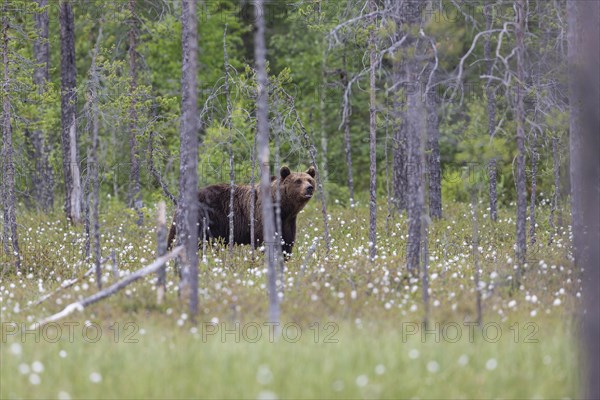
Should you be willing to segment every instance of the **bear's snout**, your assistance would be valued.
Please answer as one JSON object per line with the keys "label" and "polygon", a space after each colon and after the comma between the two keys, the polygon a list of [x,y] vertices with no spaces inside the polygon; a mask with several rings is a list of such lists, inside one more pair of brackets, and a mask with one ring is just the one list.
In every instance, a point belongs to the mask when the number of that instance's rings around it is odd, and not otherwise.
{"label": "bear's snout", "polygon": [[312,185],[308,185],[306,188],[306,197],[310,197],[312,196],[314,191],[314,187]]}

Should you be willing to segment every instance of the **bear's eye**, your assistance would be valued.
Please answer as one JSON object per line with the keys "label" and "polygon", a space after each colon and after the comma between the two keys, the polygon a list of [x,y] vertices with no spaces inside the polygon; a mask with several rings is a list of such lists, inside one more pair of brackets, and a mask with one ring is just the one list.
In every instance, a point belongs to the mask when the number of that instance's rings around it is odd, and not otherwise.
{"label": "bear's eye", "polygon": [[302,182],[302,180],[301,179],[297,179],[295,183],[297,184],[301,184]]}

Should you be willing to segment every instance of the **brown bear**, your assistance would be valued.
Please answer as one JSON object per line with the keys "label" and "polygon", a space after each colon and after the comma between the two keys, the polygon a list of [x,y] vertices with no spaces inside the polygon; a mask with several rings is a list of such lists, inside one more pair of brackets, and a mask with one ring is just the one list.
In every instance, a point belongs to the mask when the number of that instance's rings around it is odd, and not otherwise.
{"label": "brown bear", "polygon": [[[296,236],[296,219],[298,214],[313,196],[315,185],[315,169],[311,166],[306,172],[292,173],[286,165],[280,169],[280,185],[281,203],[282,249],[287,256],[291,255]],[[198,194],[198,199],[200,207],[199,218],[199,238],[202,238],[203,217],[206,217],[207,231],[206,235],[209,240],[222,239],[226,245],[229,241],[229,222],[228,218],[230,201],[230,184],[217,184],[208,186],[200,190]],[[234,190],[234,244],[250,244],[250,202],[252,190],[250,185],[235,185]],[[256,244],[260,246],[263,242],[263,234],[260,187],[256,185],[255,194],[255,230]],[[176,225],[174,220],[169,233],[168,244],[170,249],[176,234]],[[271,190],[274,205],[277,191],[277,179],[271,176]]]}

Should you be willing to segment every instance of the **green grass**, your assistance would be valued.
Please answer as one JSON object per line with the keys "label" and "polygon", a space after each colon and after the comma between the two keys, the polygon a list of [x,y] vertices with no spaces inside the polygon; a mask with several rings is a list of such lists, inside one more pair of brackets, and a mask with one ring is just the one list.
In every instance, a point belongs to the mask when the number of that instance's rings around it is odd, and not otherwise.
{"label": "green grass", "polygon": [[[256,343],[237,342],[230,332],[223,341],[219,335],[203,338],[201,326],[196,334],[171,326],[138,321],[145,333],[132,336],[139,343],[125,343],[123,338],[115,343],[113,333],[106,331],[102,340],[96,343],[87,343],[81,339],[81,329],[74,329],[79,336],[73,344],[67,339],[55,344],[25,342],[21,356],[13,354],[8,347],[3,350],[2,398],[55,398],[61,390],[74,398],[189,398],[194,397],[225,398],[257,398],[272,393],[279,397],[330,398],[508,398],[573,397],[577,392],[575,350],[568,335],[559,329],[539,332],[538,343],[515,342],[513,335],[506,332],[498,343],[487,342],[476,334],[471,344],[465,330],[462,340],[455,343],[444,342],[436,343],[432,335],[424,342],[417,336],[404,341],[399,324],[384,329],[380,326],[359,328],[343,323],[336,335],[337,343],[324,343],[322,339],[315,341],[314,332],[305,328],[299,342],[292,343],[280,337],[271,344],[265,327],[263,339]],[[30,365],[39,360],[44,366],[40,385],[31,385],[28,374],[19,374],[18,365],[23,362]],[[90,382],[91,373],[99,373],[102,379],[99,383]],[[61,350],[67,351],[64,359],[58,354]]]}
{"label": "green grass", "polygon": [[[236,248],[233,260],[220,246],[209,248],[207,263],[200,266],[200,312],[197,327],[190,323],[185,304],[177,298],[177,277],[170,268],[166,303],[157,306],[153,276],[138,282],[122,292],[62,321],[60,340],[52,344],[53,327],[41,332],[38,344],[31,332],[22,338],[21,328],[62,309],[67,304],[97,291],[93,277],[37,306],[30,306],[42,294],[59,286],[61,280],[82,274],[88,267],[82,256],[84,237],[80,229],[69,228],[61,221],[60,213],[45,215],[22,213],[19,220],[24,272],[18,276],[9,270],[10,259],[1,259],[4,273],[0,279],[1,348],[0,353],[0,397],[5,398],[54,398],[66,393],[72,398],[265,398],[275,396],[279,398],[569,398],[578,397],[577,310],[581,282],[569,259],[568,231],[554,237],[546,224],[548,209],[540,206],[538,237],[519,285],[514,285],[513,250],[514,224],[510,219],[515,210],[502,210],[498,224],[490,224],[483,211],[478,212],[479,266],[485,286],[483,304],[484,329],[472,328],[470,341],[470,321],[476,320],[473,255],[470,247],[472,227],[468,206],[453,203],[446,208],[444,219],[434,224],[430,232],[430,328],[443,332],[438,343],[432,333],[421,336],[424,311],[420,281],[405,274],[406,219],[397,216],[386,224],[384,206],[379,210],[379,258],[372,264],[368,259],[368,208],[349,209],[337,206],[330,208],[333,249],[327,256],[322,242],[302,273],[305,252],[315,237],[321,235],[320,212],[315,201],[299,218],[298,244],[287,268],[282,304],[282,323],[294,323],[303,333],[296,343],[278,333],[272,343],[268,336],[265,273],[261,256],[252,262],[248,246]],[[131,212],[114,205],[102,214],[103,256],[116,249],[121,273],[132,272],[154,259],[155,235],[151,216],[143,227],[136,227]],[[211,321],[229,329],[253,336],[258,325],[263,337],[255,343],[234,335],[205,335]],[[83,330],[86,320],[103,328],[99,342],[91,343],[81,335],[95,336],[96,329]],[[45,369],[32,377],[33,362],[40,361]],[[105,286],[115,281],[109,268],[105,269]],[[72,344],[66,323],[76,323]],[[128,333],[133,333],[137,343],[126,343]],[[89,377],[97,372],[102,381],[95,383]],[[324,342],[336,327],[333,343]],[[498,327],[502,330],[497,342],[492,341]],[[456,327],[461,329],[461,338],[455,341]],[[292,326],[287,332],[292,337],[296,331]],[[20,329],[11,335],[13,323]]]}

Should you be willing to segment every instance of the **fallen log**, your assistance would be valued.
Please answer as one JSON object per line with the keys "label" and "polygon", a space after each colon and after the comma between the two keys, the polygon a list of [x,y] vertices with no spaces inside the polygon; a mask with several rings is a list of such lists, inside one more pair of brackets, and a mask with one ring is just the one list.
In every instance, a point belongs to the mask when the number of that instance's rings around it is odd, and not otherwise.
{"label": "fallen log", "polygon": [[81,311],[86,307],[114,294],[135,281],[149,274],[156,272],[168,261],[178,256],[184,250],[184,246],[178,246],[169,253],[156,259],[152,264],[142,268],[127,276],[118,282],[105,289],[98,292],[80,301],[75,302],[68,305],[61,311],[42,320],[33,324],[30,329],[35,329],[43,326],[51,322],[55,322],[71,314],[76,311]]}

